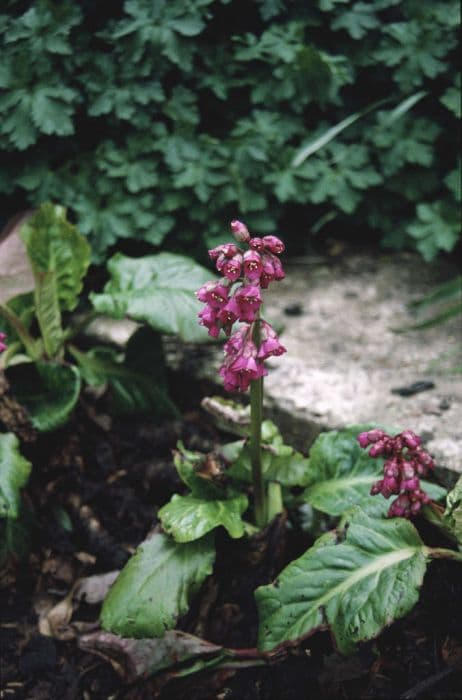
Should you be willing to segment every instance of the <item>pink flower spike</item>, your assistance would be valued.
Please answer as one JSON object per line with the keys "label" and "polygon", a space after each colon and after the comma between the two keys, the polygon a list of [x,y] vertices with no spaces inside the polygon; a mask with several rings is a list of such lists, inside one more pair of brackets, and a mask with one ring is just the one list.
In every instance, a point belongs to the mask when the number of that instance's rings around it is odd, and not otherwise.
{"label": "pink flower spike", "polygon": [[0,332],[0,353],[4,352],[7,348],[7,344],[3,341],[5,341],[7,336],[4,332]]}
{"label": "pink flower spike", "polygon": [[231,226],[231,230],[234,236],[238,242],[243,243],[248,243],[250,239],[250,234],[248,230],[246,225],[242,222],[238,220],[233,220],[230,225]]}
{"label": "pink flower spike", "polygon": [[392,493],[399,495],[391,505],[388,512],[388,517],[404,517],[409,518],[419,512],[423,504],[429,503],[431,498],[421,489],[419,477],[425,476],[427,472],[434,464],[432,458],[421,446],[421,438],[408,429],[394,436],[388,435],[381,430],[373,430],[358,435],[358,441],[361,447],[367,447],[372,444],[368,454],[373,457],[383,456],[387,458],[383,467],[384,478],[374,483],[371,489],[371,495],[381,494],[388,499]]}
{"label": "pink flower spike", "polygon": [[272,235],[268,235],[263,237],[262,241],[265,249],[274,254],[279,254],[285,251],[285,246],[283,242],[277,237]]}
{"label": "pink flower spike", "polygon": [[261,257],[257,251],[253,250],[249,250],[244,253],[243,258],[244,273],[246,278],[253,282],[259,280],[263,269]]}

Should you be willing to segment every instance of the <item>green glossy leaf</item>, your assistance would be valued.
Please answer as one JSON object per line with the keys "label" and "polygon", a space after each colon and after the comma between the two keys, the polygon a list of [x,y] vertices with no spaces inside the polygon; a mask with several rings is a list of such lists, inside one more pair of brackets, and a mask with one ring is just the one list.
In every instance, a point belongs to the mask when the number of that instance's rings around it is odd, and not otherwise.
{"label": "green glossy leaf", "polygon": [[223,526],[232,538],[239,538],[244,535],[245,527],[242,515],[248,506],[248,499],[244,494],[220,500],[209,500],[191,495],[181,496],[174,494],[170,502],[159,510],[158,515],[166,532],[172,535],[177,542],[190,542],[198,539],[217,527]]}
{"label": "green glossy leaf", "polygon": [[[90,248],[88,242],[66,218],[66,210],[62,207],[45,202],[40,208],[35,215],[25,222],[21,229],[21,236],[25,244],[36,282],[42,280],[43,276],[52,277],[55,285],[54,291],[60,310],[73,310],[77,304],[79,295],[82,289],[82,282],[90,262]],[[51,282],[47,282],[47,286],[51,286]]]}
{"label": "green glossy leaf", "polygon": [[20,403],[24,405],[28,412],[33,426],[42,432],[47,432],[58,428],[67,421],[79,398],[81,383],[80,374],[77,368],[71,365],[63,365],[55,363],[39,361],[40,362],[15,365],[8,370],[8,378],[11,384],[13,393]]}
{"label": "green glossy leaf", "polygon": [[130,258],[118,253],[107,264],[111,277],[102,294],[92,294],[91,299],[96,311],[118,318],[129,316],[135,320],[147,322],[154,330],[163,333],[178,335],[183,341],[190,342],[204,341],[208,338],[205,329],[198,325],[197,313],[203,307],[196,299],[194,292],[214,275],[188,258],[178,255],[164,252],[156,255],[139,258]]}
{"label": "green glossy leaf", "polygon": [[161,637],[165,631],[173,628],[178,618],[186,613],[192,598],[206,577],[211,574],[215,555],[213,537],[209,536],[187,544],[177,544],[167,535],[156,533],[140,545],[133,557],[129,560],[111,588],[104,602],[101,614],[101,622],[104,629],[124,637],[142,638]]}
{"label": "green glossy leaf", "polygon": [[4,433],[0,435],[0,518],[17,518],[19,514],[20,504],[20,492],[27,482],[31,471],[31,463],[22,456],[20,452],[18,438],[12,433]]}
{"label": "green glossy leaf", "polygon": [[444,518],[451,531],[454,533],[460,548],[462,548],[462,475],[458,480],[454,488],[447,495],[446,509],[444,513]]}
{"label": "green glossy leaf", "polygon": [[346,654],[353,652],[357,643],[376,637],[385,626],[408,613],[418,600],[418,592],[423,580],[429,553],[413,525],[405,519],[379,520],[371,518],[355,507],[346,519],[342,532],[330,532],[324,535],[304,554],[286,567],[274,583],[257,589],[256,596],[259,613],[259,648],[264,652],[286,643],[294,643],[317,630],[329,628],[339,651]]}
{"label": "green glossy leaf", "polygon": [[[382,476],[383,459],[372,459],[366,451],[359,446],[356,437],[365,427],[358,426],[342,431],[330,431],[319,435],[310,450],[308,471],[310,483],[304,492],[302,498],[313,507],[332,516],[339,516],[353,506],[359,506],[370,515],[385,516],[392,501],[384,499],[381,495],[370,496],[371,485]],[[422,479],[421,486],[433,500],[440,500],[446,494],[445,489]]]}

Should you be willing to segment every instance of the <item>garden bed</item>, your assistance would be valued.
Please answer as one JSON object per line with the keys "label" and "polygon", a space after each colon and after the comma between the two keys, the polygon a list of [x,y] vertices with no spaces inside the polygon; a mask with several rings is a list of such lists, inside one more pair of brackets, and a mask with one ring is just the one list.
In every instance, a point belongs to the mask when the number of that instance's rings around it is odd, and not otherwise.
{"label": "garden bed", "polygon": [[[456,562],[437,561],[428,569],[419,602],[410,614],[383,631],[376,640],[362,644],[357,653],[346,658],[336,653],[328,632],[319,632],[271,658],[266,665],[234,670],[204,671],[179,680],[170,671],[128,685],[108,662],[79,648],[79,637],[94,628],[100,607],[80,601],[71,619],[54,625],[49,609],[67,597],[77,579],[120,569],[149,531],[157,525],[156,512],[181,485],[170,454],[180,438],[188,448],[206,452],[217,448],[224,438],[198,404],[208,387],[187,385],[184,377],[176,377],[177,399],[183,412],[183,420],[159,421],[148,416],[110,420],[99,403],[85,396],[69,426],[52,434],[34,439],[22,450],[35,464],[24,500],[31,505],[32,538],[29,556],[19,565],[10,563],[2,579],[2,658],[2,691],[5,698],[38,700],[42,698],[172,698],[248,700],[315,698],[461,698],[462,660],[462,569]],[[249,540],[230,540],[219,532],[217,539],[217,558],[212,577],[206,580],[191,610],[176,627],[232,649],[255,647],[257,636],[257,613],[252,591],[259,585],[268,583],[291,560],[302,553],[314,540],[295,522],[280,516],[263,533]],[[431,546],[445,545],[441,535],[424,521],[415,521]]]}

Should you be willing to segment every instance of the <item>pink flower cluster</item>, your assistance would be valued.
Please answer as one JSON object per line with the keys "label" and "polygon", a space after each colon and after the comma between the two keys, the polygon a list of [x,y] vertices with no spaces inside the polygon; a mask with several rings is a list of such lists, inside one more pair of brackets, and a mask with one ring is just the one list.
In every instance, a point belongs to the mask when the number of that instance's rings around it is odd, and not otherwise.
{"label": "pink flower cluster", "polygon": [[0,353],[1,353],[7,349],[7,345],[4,341],[6,340],[6,334],[2,332],[0,332]]}
{"label": "pink flower cluster", "polygon": [[365,448],[371,445],[369,455],[374,458],[379,457],[386,457],[383,468],[384,478],[374,483],[371,489],[371,495],[381,494],[387,499],[392,495],[398,496],[391,505],[388,512],[389,517],[397,516],[408,518],[418,513],[423,504],[429,503],[430,499],[420,487],[419,477],[425,476],[434,466],[434,461],[428,452],[421,447],[421,438],[408,429],[393,437],[378,428],[360,434],[357,439],[361,447]]}
{"label": "pink flower cluster", "polygon": [[[199,300],[206,305],[199,315],[199,323],[207,328],[209,335],[216,338],[222,329],[229,338],[224,347],[225,359],[220,371],[226,391],[247,391],[251,382],[267,374],[263,363],[268,357],[282,354],[287,351],[281,344],[276,333],[269,323],[258,317],[262,301],[261,289],[267,289],[271,282],[283,279],[285,275],[278,255],[284,251],[284,244],[277,236],[251,237],[246,225],[238,220],[231,222],[231,229],[238,243],[247,244],[248,249],[244,251],[235,243],[227,243],[210,250],[209,254],[222,278],[205,284],[196,293]],[[233,327],[236,322],[242,324],[232,335]],[[260,331],[255,334],[255,326],[258,322]],[[259,338],[258,348],[255,341],[255,337]]]}

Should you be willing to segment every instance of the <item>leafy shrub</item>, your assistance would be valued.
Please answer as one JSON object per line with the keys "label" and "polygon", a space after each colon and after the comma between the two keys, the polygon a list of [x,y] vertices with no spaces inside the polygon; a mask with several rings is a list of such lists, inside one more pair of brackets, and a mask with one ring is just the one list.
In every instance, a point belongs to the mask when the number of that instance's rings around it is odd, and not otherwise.
{"label": "leafy shrub", "polygon": [[[460,196],[455,149],[460,86],[455,67],[459,5],[453,0],[420,3],[415,0],[374,0],[370,2],[262,0],[254,3],[224,0],[132,0],[106,4],[19,0],[7,0],[0,15],[2,64],[0,75],[0,147],[11,156],[0,168],[0,192],[4,211],[52,198],[70,208],[80,229],[90,237],[97,260],[120,239],[133,238],[146,244],[193,251],[220,240],[222,220],[234,218],[238,209],[252,228],[271,233],[283,220],[285,231],[292,231],[292,248],[305,246],[310,231],[373,230],[385,245],[397,248],[411,244],[428,260],[454,247],[458,239],[457,200]],[[332,140],[325,138],[336,125],[342,125]]]}
{"label": "leafy shrub", "polygon": [[[95,311],[121,319],[126,316],[146,324],[135,329],[122,352],[109,345],[94,346],[85,352],[77,346],[79,331],[94,317],[83,306],[80,320],[68,315],[82,300],[80,295],[92,252],[87,241],[67,219],[65,208],[47,202],[32,216],[24,216],[17,224],[8,227],[3,249],[3,267],[17,277],[21,271],[19,294],[9,297],[10,279],[6,274],[6,296],[0,284],[0,338],[8,341],[0,344],[1,357],[0,370],[5,367],[15,397],[27,409],[31,423],[37,430],[45,432],[58,428],[68,420],[79,398],[83,382],[89,385],[110,388],[113,411],[124,413],[150,411],[158,414],[177,415],[178,410],[169,397],[161,333],[176,335],[186,342],[200,342],[208,339],[205,330],[197,325],[195,317],[200,306],[193,291],[209,278],[210,272],[185,256],[166,252],[134,259],[118,254],[109,261],[108,270],[111,276],[102,293],[91,295]],[[8,242],[14,239],[16,243],[8,248]]]}

